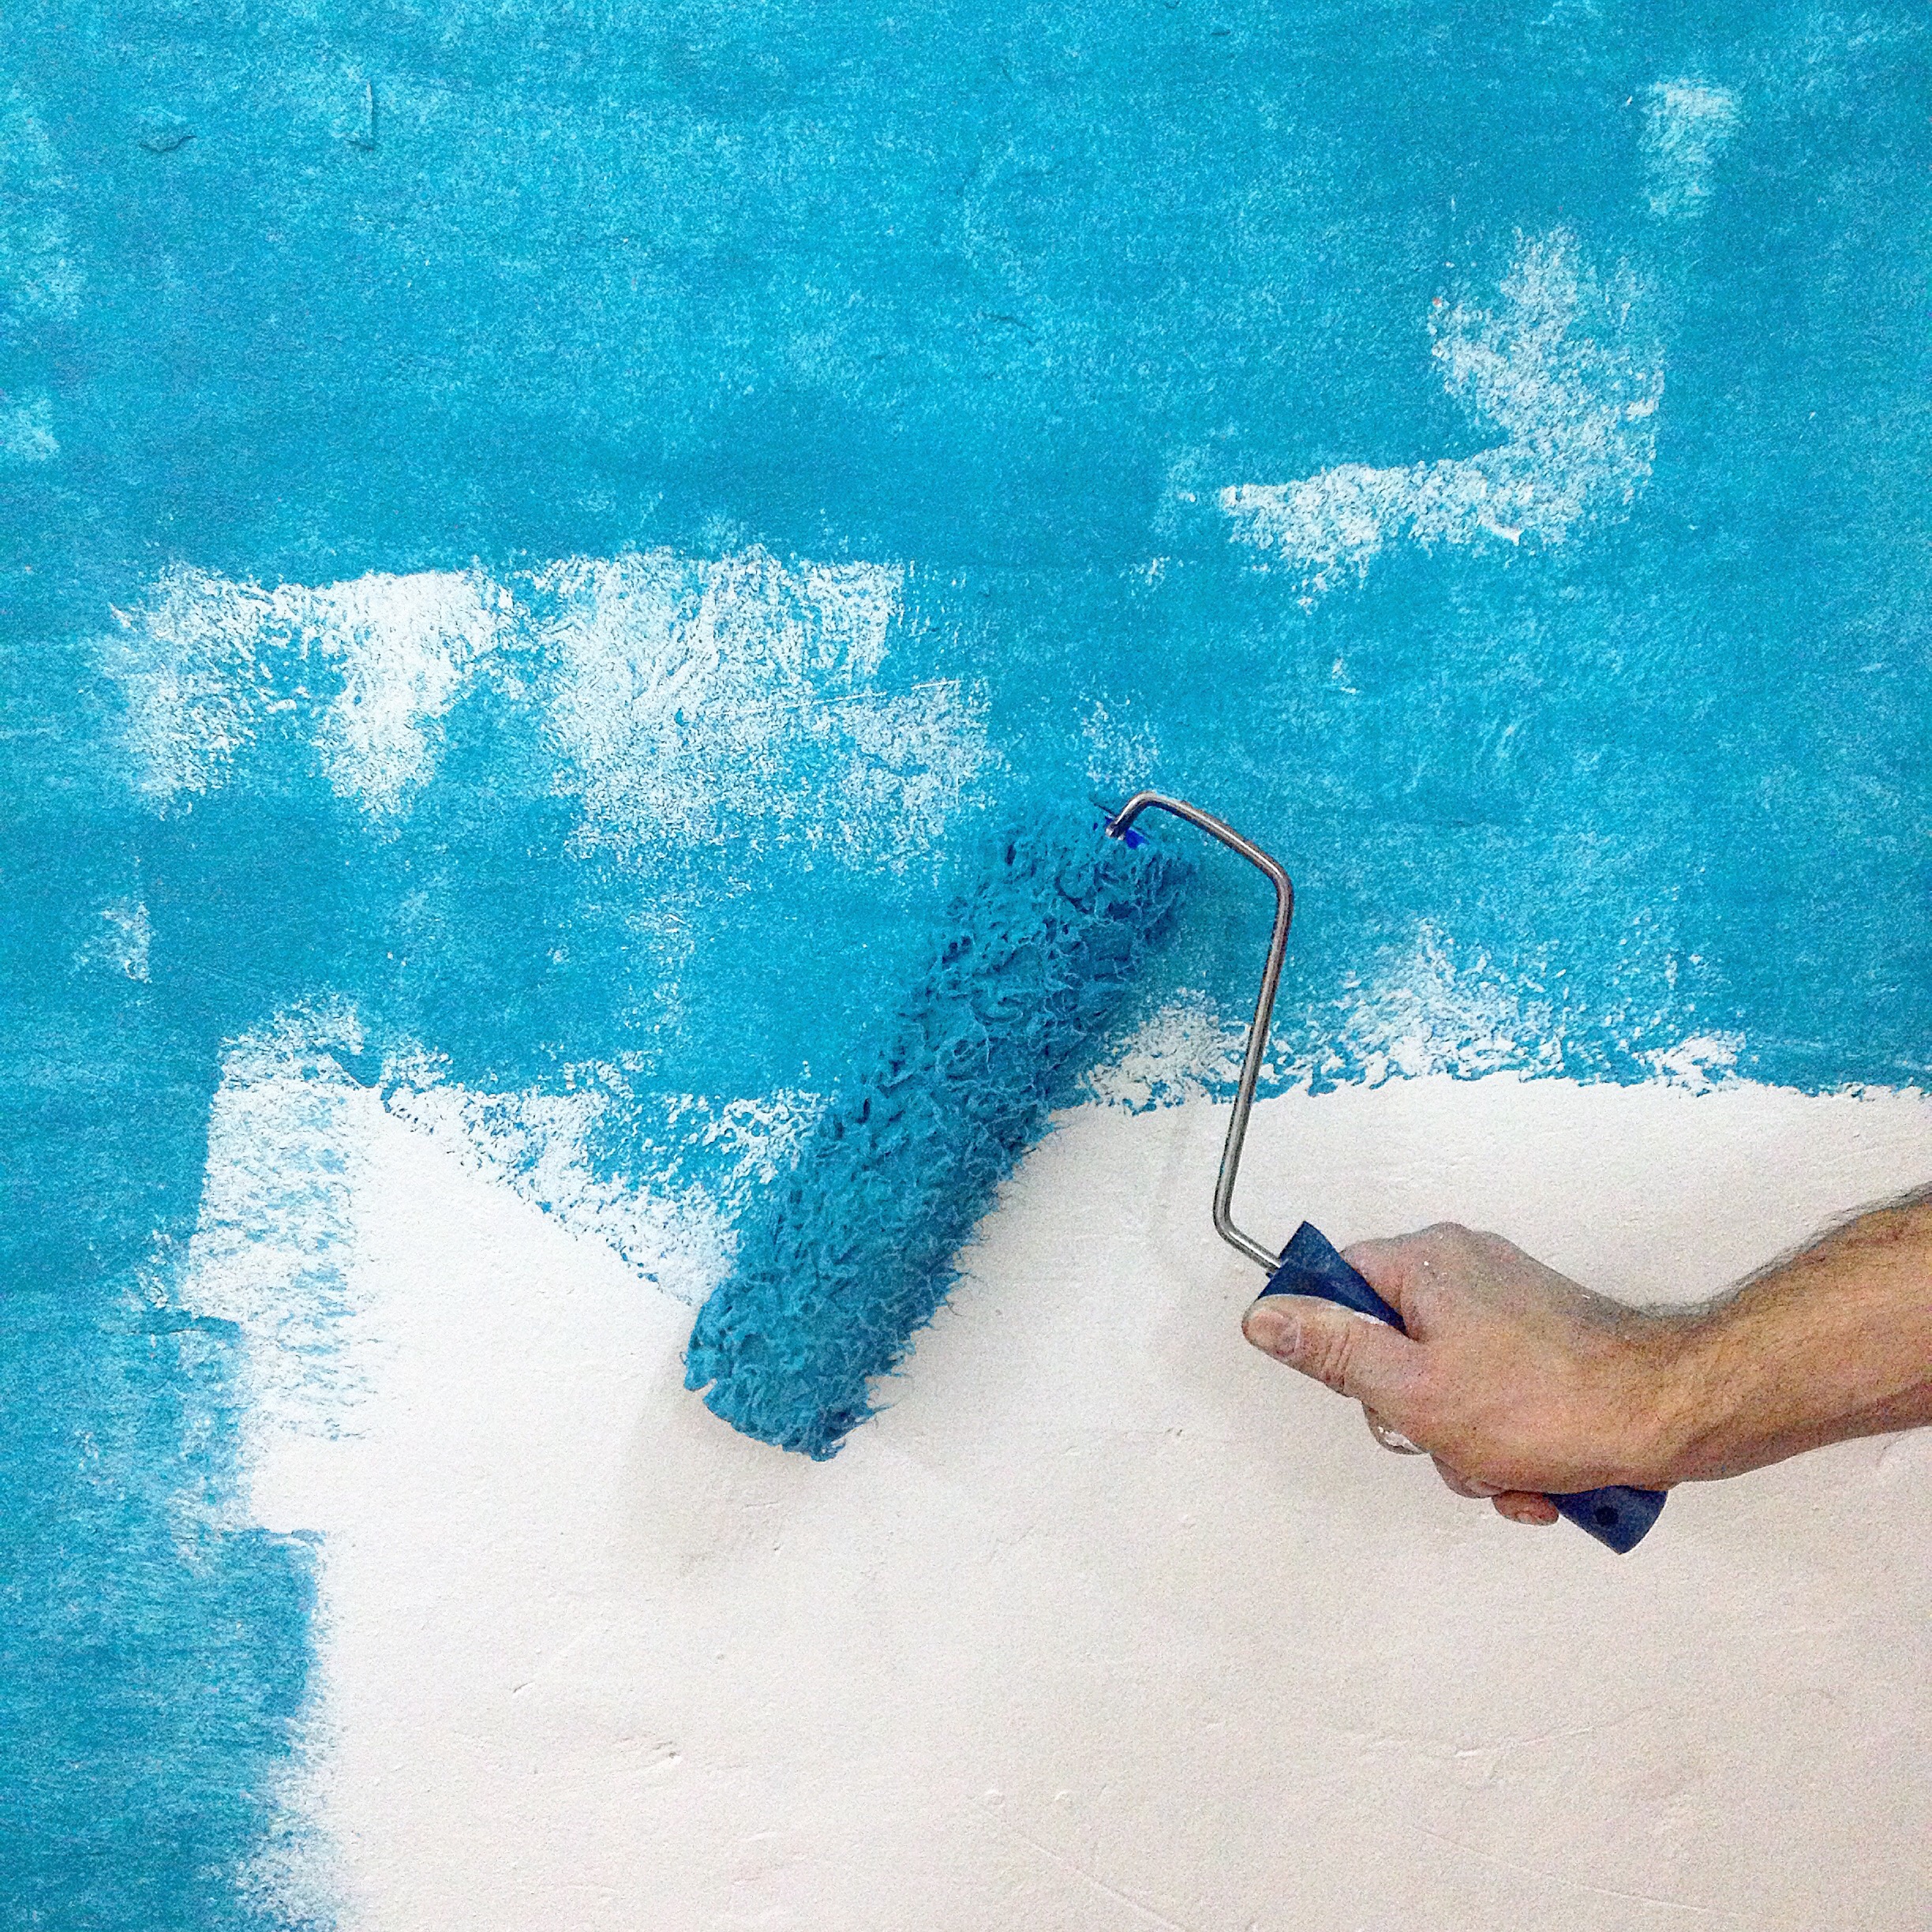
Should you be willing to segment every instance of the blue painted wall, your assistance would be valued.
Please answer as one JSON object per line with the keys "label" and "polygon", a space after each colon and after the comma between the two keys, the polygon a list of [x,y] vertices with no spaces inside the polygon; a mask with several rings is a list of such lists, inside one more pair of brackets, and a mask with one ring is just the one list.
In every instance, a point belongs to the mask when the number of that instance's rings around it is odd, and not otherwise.
{"label": "blue painted wall", "polygon": [[[1456,1040],[1456,1014],[1502,1000],[1514,1064],[1631,1080],[1687,1035],[1732,1037],[1740,1073],[1808,1088],[1926,1078],[1932,762],[1925,757],[1932,432],[1932,47],[1920,7],[1357,6],[1140,0],[1103,6],[142,4],[17,3],[0,55],[0,610],[5,1392],[0,1398],[0,1922],[40,1926],[212,1926],[255,1913],[238,1886],[305,1684],[309,1551],[224,1524],[236,1402],[233,1336],[170,1302],[169,1275],[193,1221],[222,1043],[303,1000],[351,1000],[369,1028],[369,1078],[393,1043],[426,1042],[476,1087],[537,1085],[627,1054],[640,1091],[739,1095],[832,1078],[915,968],[979,827],[1039,796],[1152,781],[1223,809],[1280,851],[1301,889],[1283,1076],[1358,1078],[1380,1063],[1351,1013],[1425,957],[1446,1006],[1436,1062],[1475,1071],[1499,1051]],[[449,712],[437,777],[379,827],[326,781],[310,732],[264,730],[218,789],[159,804],[131,781],[112,642],[174,565],[269,586],[473,565],[513,586],[553,559],[657,549],[906,566],[881,689],[976,693],[986,752],[958,808],[911,857],[848,859],[728,815],[700,841],[589,847],[529,691],[479,680]],[[1455,369],[1457,343],[1522,347],[1524,269],[1554,251],[1584,278],[1567,336],[1625,409],[1593,470],[1573,396],[1512,429]],[[1249,534],[1222,491],[1458,462],[1388,511],[1379,551],[1327,567]],[[1247,881],[1225,879],[1164,971],[1237,1008],[1260,927]],[[1529,477],[1527,525],[1417,524],[1417,492]],[[103,955],[103,908],[142,905],[146,979]],[[642,928],[672,904],[683,923],[676,1002]],[[822,783],[807,745],[781,781]]]}

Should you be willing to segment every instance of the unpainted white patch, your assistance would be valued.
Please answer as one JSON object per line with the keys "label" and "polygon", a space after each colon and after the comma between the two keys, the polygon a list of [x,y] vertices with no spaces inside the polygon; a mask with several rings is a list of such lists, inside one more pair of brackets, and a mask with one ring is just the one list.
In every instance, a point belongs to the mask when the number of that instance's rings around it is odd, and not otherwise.
{"label": "unpainted white patch", "polygon": [[793,1164],[806,1132],[822,1110],[822,1096],[799,1089],[784,1088],[766,1095],[718,1102],[707,1096],[687,1094],[665,1097],[666,1133],[672,1141],[713,1151],[722,1159],[708,1183],[710,1190],[725,1207],[740,1208],[754,1189],[768,1185]]}
{"label": "unpainted white patch", "polygon": [[152,924],[145,900],[137,898],[118,900],[101,908],[99,916],[106,929],[91,951],[91,956],[104,961],[131,979],[143,983],[149,979],[149,959],[152,941]]}
{"label": "unpainted white patch", "polygon": [[164,571],[133,608],[115,612],[120,633],[102,645],[104,665],[120,687],[125,710],[122,736],[137,790],[158,804],[212,791],[223,783],[234,757],[253,740],[271,682],[260,648],[269,601],[260,587],[176,564]]}
{"label": "unpainted white patch", "polygon": [[[994,759],[986,735],[984,695],[953,680],[934,680],[902,693],[856,693],[827,706],[801,735],[801,743],[823,754],[825,765],[811,764],[793,780],[809,795],[818,769],[826,773],[824,819],[805,822],[804,835],[815,843],[821,836],[844,858],[881,856],[896,864],[933,846],[972,792],[974,782]],[[779,790],[766,796],[767,812],[784,793]]]}
{"label": "unpainted white patch", "polygon": [[1492,311],[1459,304],[1436,314],[1433,353],[1447,390],[1477,421],[1498,424],[1507,440],[1469,457],[1390,468],[1345,463],[1289,484],[1232,485],[1220,494],[1235,539],[1280,558],[1297,570],[1307,601],[1350,578],[1363,581],[1372,560],[1391,544],[1406,541],[1422,546],[1562,542],[1585,517],[1627,507],[1653,469],[1655,442],[1653,418],[1664,386],[1661,346],[1642,324],[1643,293],[1627,269],[1603,282],[1584,261],[1574,236],[1561,229],[1525,243]]}
{"label": "unpainted white patch", "polygon": [[[1561,1009],[1561,971],[1546,957],[1500,966],[1484,949],[1459,946],[1443,930],[1426,920],[1418,926],[1412,944],[1345,985],[1324,1036],[1327,1043],[1292,1066],[1278,1053],[1284,1079],[1381,1083],[1443,1074],[1466,1080],[1496,1073],[1552,1076],[1571,1065],[1571,1042]],[[1743,1040],[1735,1034],[1698,1032],[1665,1047],[1646,1047],[1642,1043],[1663,1036],[1671,1009],[1628,998],[1603,1021],[1616,1030],[1623,1048],[1659,1079],[1702,1091],[1732,1076]],[[1620,960],[1634,987],[1675,983],[1676,961],[1664,932],[1640,916],[1620,942]]]}
{"label": "unpainted white patch", "polygon": [[27,396],[17,403],[0,405],[0,462],[31,465],[53,460],[59,454],[59,445],[53,431],[52,400],[46,394]]}
{"label": "unpainted white patch", "polygon": [[1735,1077],[1736,1065],[1744,1043],[1743,1035],[1735,1033],[1713,1033],[1689,1035],[1671,1048],[1654,1050],[1643,1057],[1661,1079],[1700,1091],[1708,1091],[1713,1085]]}
{"label": "unpainted white patch", "polygon": [[162,574],[102,647],[104,664],[122,691],[134,784],[157,805],[214,790],[227,781],[236,758],[274,724],[310,739],[333,787],[379,821],[401,813],[434,774],[442,748],[440,722],[484,664],[495,661],[511,706],[527,705],[555,762],[556,788],[582,801],[583,841],[631,852],[742,839],[803,841],[852,862],[897,864],[931,844],[990,762],[983,695],[947,679],[886,689],[878,683],[904,576],[895,566],[784,562],[757,548],[718,560],[656,552],[608,560],[572,559],[501,584],[479,571],[369,575],[346,583],[271,589],[178,564]]}
{"label": "unpainted white patch", "polygon": [[1084,1084],[1095,1099],[1136,1110],[1174,1105],[1214,1091],[1226,1091],[1238,1078],[1246,1045],[1246,1027],[1228,1021],[1205,992],[1182,988],[1174,998],[1147,1018],[1111,1060],[1091,1071]]}
{"label": "unpainted white patch", "polygon": [[[1446,1076],[1466,1080],[1496,1073],[1553,1074],[1564,1067],[1566,1041],[1553,1004],[1536,979],[1498,972],[1483,952],[1462,960],[1444,934],[1425,923],[1410,951],[1345,989],[1324,1043],[1311,1058],[1289,1052],[1277,1034],[1260,1069],[1262,1090],[1337,1080],[1376,1088],[1391,1080]],[[1185,989],[1144,1021],[1113,1057],[1087,1075],[1082,1088],[1091,1099],[1135,1111],[1172,1106],[1207,1095],[1225,1099],[1236,1086],[1246,1046],[1246,1020],[1227,1018],[1206,993]],[[1637,1056],[1662,1081],[1702,1092],[1733,1079],[1743,1039],[1736,1034],[1702,1033]]]}
{"label": "unpainted white patch", "polygon": [[277,593],[298,641],[340,665],[343,688],[328,707],[320,738],[324,764],[338,794],[356,798],[371,814],[395,814],[408,789],[428,778],[436,755],[429,728],[447,712],[471,668],[491,652],[513,611],[511,593],[479,571],[371,575],[320,589]]}
{"label": "unpainted white patch", "polygon": [[[350,1863],[329,1829],[326,1767],[339,1741],[335,1726],[312,1684],[304,1709],[288,1724],[287,1747],[266,1770],[261,1795],[266,1818],[260,1838],[235,1872],[236,1889],[248,1907],[271,1923],[320,1925],[356,1932],[376,1932],[343,1890]],[[319,1552],[324,1601],[329,1595],[326,1550]],[[323,1540],[313,1531],[297,1530],[295,1537],[314,1547]]]}
{"label": "unpainted white patch", "polygon": [[1695,217],[1709,198],[1717,163],[1740,125],[1741,113],[1737,95],[1731,89],[1687,78],[1655,83],[1644,92],[1642,149],[1649,182],[1648,198],[1651,212],[1662,219]]}
{"label": "unpainted white patch", "polygon": [[163,573],[139,605],[116,614],[122,631],[104,653],[127,702],[126,739],[139,789],[158,802],[215,789],[274,712],[305,713],[332,787],[376,818],[396,813],[409,790],[431,775],[439,747],[432,732],[474,665],[492,650],[513,608],[509,594],[478,571],[377,575],[319,588],[288,584],[272,590],[178,564]]}
{"label": "unpainted white patch", "polygon": [[281,1434],[330,1434],[345,1426],[365,1388],[371,1338],[359,1329],[350,1279],[352,1195],[364,1173],[370,1127],[380,1110],[374,1094],[351,1080],[342,1063],[362,1044],[353,1014],[328,1009],[288,1014],[231,1046],[211,1106],[202,1198],[178,1294],[191,1312],[235,1323],[243,1338],[249,1402],[244,1436],[244,1473],[252,1473]]}
{"label": "unpainted white patch", "polygon": [[756,549],[715,562],[659,551],[608,560],[570,560],[537,575],[534,586],[561,605],[540,634],[543,651],[556,662],[549,722],[584,810],[584,839],[626,849],[659,842],[691,847],[717,841],[727,833],[792,837],[844,853],[901,857],[927,845],[988,760],[981,697],[947,681],[892,694],[874,687],[901,593],[904,571],[892,566],[789,564]]}
{"label": "unpainted white patch", "polygon": [[[1899,1846],[1926,1841],[1919,1638],[1932,1459],[1921,1437],[1840,1445],[1728,1483],[1685,1485],[1639,1552],[1616,1559],[1568,1526],[1529,1533],[1448,1493],[1426,1462],[1378,1451],[1356,1408],[1244,1346],[1237,1324],[1260,1277],[1215,1237],[1208,1208],[1226,1108],[1200,1100],[1155,1114],[1076,1106],[1015,1174],[972,1250],[972,1274],[888,1386],[888,1406],[826,1466],[736,1436],[681,1386],[687,1320],[615,1260],[384,1114],[373,1119],[351,1204],[372,1319],[389,1346],[354,1435],[283,1443],[268,1526],[320,1535],[312,1755],[283,1791],[294,1843],[334,1848],[313,1877],[346,1932],[439,1925],[588,1932],[709,1926],[1542,1926],[1602,1932],[1691,1919],[1831,1926],[1852,1884],[1874,1926],[1918,1923],[1926,1857],[1870,1858],[1872,1818],[1901,1814]],[[1932,1170],[1932,1102],[1914,1094],[1807,1095],[1732,1080],[1709,1092],[1500,1076],[1285,1094],[1255,1110],[1238,1218],[1269,1239],[1306,1217],[1341,1243],[1451,1218],[1500,1230],[1597,1291],[1637,1303],[1708,1297],[1854,1204],[1896,1193]],[[1574,1852],[1556,1879],[1521,1857],[1524,1819]],[[1803,1830],[1763,1792],[1791,1764],[1804,1767]],[[1294,1788],[1296,1829],[1255,1793]]]}
{"label": "unpainted white patch", "polygon": [[1332,1077],[1359,1076],[1372,1086],[1390,1079],[1445,1073],[1467,1078],[1506,1069],[1553,1071],[1562,1065],[1562,1041],[1549,1002],[1533,990],[1495,974],[1485,954],[1458,964],[1444,934],[1426,923],[1420,929],[1413,953],[1363,985],[1350,998],[1331,1053],[1315,1071]]}

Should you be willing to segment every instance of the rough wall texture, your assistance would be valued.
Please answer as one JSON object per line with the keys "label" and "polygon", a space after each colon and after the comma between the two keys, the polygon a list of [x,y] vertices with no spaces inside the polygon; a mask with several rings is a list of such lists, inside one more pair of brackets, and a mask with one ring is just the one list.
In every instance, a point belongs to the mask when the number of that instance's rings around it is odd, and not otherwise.
{"label": "rough wall texture", "polygon": [[[1402,7],[1166,0],[1073,7],[20,0],[0,51],[0,1856],[6,1910],[38,1925],[212,1927],[298,1910],[250,1879],[292,1829],[283,1788],[324,1747],[330,1525],[251,1507],[251,1430],[327,1440],[381,1382],[356,1230],[395,1126],[635,1285],[695,1305],[730,1266],[736,1227],[915,979],[981,832],[1041,803],[1155,783],[1222,811],[1281,853],[1302,899],[1271,1089],[1521,1072],[1642,1090],[1739,1080],[1816,1097],[1925,1080],[1927,874],[1928,28],[1919,6]],[[1093,1096],[1131,1109],[1223,1088],[1264,923],[1250,879],[1208,861],[1200,907],[1126,1013]],[[1466,1209],[1387,1166],[1357,1226]]]}

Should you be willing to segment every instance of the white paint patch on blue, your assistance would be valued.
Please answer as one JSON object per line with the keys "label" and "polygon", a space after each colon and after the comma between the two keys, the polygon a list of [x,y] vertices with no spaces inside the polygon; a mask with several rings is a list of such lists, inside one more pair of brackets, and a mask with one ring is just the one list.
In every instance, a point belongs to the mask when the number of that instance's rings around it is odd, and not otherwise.
{"label": "white paint patch on blue", "polygon": [[155,804],[165,805],[184,794],[204,794],[221,785],[234,755],[253,739],[260,705],[256,691],[265,677],[255,648],[263,623],[264,593],[215,575],[177,567],[163,572],[137,606],[115,612],[122,635],[103,642],[103,664],[120,687],[125,711],[122,738],[136,789]]}
{"label": "white paint patch on blue", "polygon": [[373,1093],[350,1078],[342,1061],[361,1050],[361,1030],[352,1012],[335,1007],[284,1014],[230,1046],[209,1110],[207,1157],[200,1206],[176,1297],[190,1314],[234,1323],[243,1339],[248,1404],[243,1422],[242,1492],[237,1504],[250,1521],[249,1474],[283,1433],[334,1436],[348,1426],[365,1384],[372,1337],[360,1329],[350,1279],[350,1197],[363,1178],[360,1118],[380,1104]]}
{"label": "white paint patch on blue", "polygon": [[580,800],[582,847],[692,846],[747,834],[753,844],[794,840],[851,861],[898,866],[930,843],[990,762],[983,693],[953,679],[926,680],[894,690],[881,677],[906,575],[900,565],[785,562],[757,548],[717,560],[655,551],[604,560],[573,558],[500,582],[481,571],[369,575],[344,583],[270,588],[185,566],[171,567],[129,611],[102,655],[123,694],[134,786],[156,806],[222,787],[241,754],[288,719],[309,741],[335,791],[378,822],[402,814],[436,770],[442,721],[487,663],[513,705],[532,706],[556,762],[556,788]]}
{"label": "white paint patch on blue", "polygon": [[1717,161],[1738,129],[1742,117],[1737,95],[1731,89],[1690,79],[1658,81],[1644,91],[1642,145],[1650,211],[1662,219],[1687,219],[1700,215],[1710,195]]}
{"label": "white paint patch on blue", "polygon": [[[1425,921],[1407,947],[1395,949],[1365,973],[1346,975],[1337,994],[1319,1011],[1314,1028],[1281,1008],[1260,1076],[1264,1093],[1345,1081],[1375,1087],[1391,1080],[1444,1076],[1473,1080],[1496,1073],[1563,1075],[1569,1048],[1558,996],[1560,969],[1505,969],[1481,949],[1459,948],[1447,934]],[[1099,1101],[1139,1111],[1229,1091],[1237,1079],[1246,1045],[1249,1013],[1229,1011],[1204,990],[1184,987],[1144,1017],[1113,1055],[1086,1076],[1082,1091]],[[1701,1089],[1735,1075],[1743,1037],[1705,1030],[1640,1055],[1653,1078]]]}
{"label": "white paint patch on blue", "polygon": [[433,769],[437,745],[434,729],[474,665],[492,650],[511,609],[509,593],[479,571],[379,574],[316,588],[291,584],[271,590],[182,565],[169,568],[132,610],[115,612],[122,631],[103,651],[127,704],[126,739],[138,789],[157,803],[219,788],[234,761],[279,713],[302,717],[334,789],[376,818],[395,814]]}
{"label": "white paint patch on blue", "polygon": [[1318,1070],[1330,1076],[1358,1069],[1365,1084],[1444,1073],[1466,1079],[1510,1069],[1556,1074],[1562,1069],[1563,1042],[1556,1013],[1544,989],[1527,980],[1495,971],[1485,955],[1461,961],[1442,932],[1426,923],[1417,933],[1412,953],[1389,962],[1342,996],[1340,1021],[1330,1035],[1331,1059]]}
{"label": "white paint patch on blue", "polygon": [[1662,346],[1649,325],[1645,288],[1627,267],[1601,279],[1584,259],[1574,234],[1560,229],[1523,244],[1493,309],[1437,303],[1432,351],[1447,391],[1477,422],[1500,425],[1507,440],[1470,456],[1390,468],[1343,463],[1289,484],[1230,485],[1219,499],[1236,537],[1298,570],[1307,601],[1352,578],[1358,583],[1386,546],[1406,540],[1421,546],[1561,542],[1583,519],[1627,508],[1653,470],[1655,414],[1664,388]]}
{"label": "white paint patch on blue", "polygon": [[789,838],[845,856],[899,859],[928,845],[989,761],[983,696],[953,680],[931,680],[895,692],[878,683],[905,578],[897,565],[787,563],[758,548],[713,562],[658,551],[605,561],[572,560],[538,575],[533,586],[558,607],[537,636],[555,665],[549,717],[583,804],[583,841],[627,849],[652,842],[710,844],[731,829],[757,844]]}
{"label": "white paint patch on blue", "polygon": [[70,964],[77,968],[105,968],[137,983],[149,981],[152,927],[148,906],[140,897],[135,895],[117,897],[99,908],[99,925],[73,953]]}
{"label": "white paint patch on blue", "polygon": [[114,964],[129,979],[145,983],[149,978],[149,957],[152,939],[152,923],[144,901],[136,900],[114,903],[102,908],[102,918],[108,930],[106,950]]}
{"label": "white paint patch on blue", "polygon": [[1144,1018],[1115,1054],[1085,1076],[1082,1089],[1098,1100],[1136,1112],[1183,1103],[1228,1089],[1238,1079],[1245,1047],[1246,1027],[1226,1017],[1211,995],[1201,989],[1185,987]]}
{"label": "white paint patch on blue", "polygon": [[429,776],[436,756],[433,725],[447,711],[473,667],[491,652],[511,608],[509,593],[477,571],[397,576],[376,574],[309,593],[282,593],[290,605],[298,648],[312,650],[339,668],[343,684],[324,713],[319,748],[335,790],[377,818],[400,810],[407,792]]}
{"label": "white paint patch on blue", "polygon": [[1672,1047],[1656,1050],[1645,1056],[1657,1079],[1668,1084],[1686,1087],[1700,1093],[1737,1076],[1737,1064],[1745,1043],[1743,1035],[1729,1032],[1715,1032],[1690,1035]]}

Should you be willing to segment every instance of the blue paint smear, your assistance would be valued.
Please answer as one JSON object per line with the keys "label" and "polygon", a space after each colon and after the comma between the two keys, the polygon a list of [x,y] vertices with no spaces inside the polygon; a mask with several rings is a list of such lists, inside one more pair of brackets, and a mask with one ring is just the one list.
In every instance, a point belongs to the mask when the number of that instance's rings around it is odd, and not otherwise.
{"label": "blue paint smear", "polygon": [[[1282,1078],[1372,1077],[1377,1049],[1351,1016],[1425,957],[1447,1006],[1502,997],[1527,1068],[1634,1080],[1687,1035],[1732,1037],[1739,1072],[1809,1089],[1926,1079],[1932,768],[1926,758],[1931,79],[1922,9],[1687,5],[1657,15],[1438,6],[760,6],[37,5],[25,0],[0,61],[0,642],[5,1221],[0,1893],[9,1924],[212,1927],[263,1917],[238,1875],[261,1844],[309,1672],[309,1549],[215,1523],[234,1485],[237,1342],[170,1297],[197,1199],[223,1043],[305,1002],[348,1001],[367,1027],[366,1066],[421,1043],[477,1088],[557,1086],[590,1061],[631,1069],[597,1157],[610,1174],[650,1179],[658,1098],[822,1088],[863,1059],[922,960],[977,828],[1041,800],[1154,782],[1228,813],[1290,864],[1300,905],[1277,1056]],[[959,810],[904,863],[847,859],[729,818],[701,842],[586,848],[541,702],[501,680],[473,683],[445,718],[438,777],[380,826],[331,788],[299,706],[208,793],[159,809],[136,796],[119,751],[125,701],[100,644],[178,564],[268,586],[477,564],[499,582],[569,556],[744,554],[908,565],[881,688],[978,691],[989,760]],[[1562,234],[1605,285],[1623,272],[1664,374],[1648,474],[1596,501],[1560,535],[1389,543],[1312,596],[1291,562],[1231,538],[1222,489],[1481,458],[1502,433],[1446,387],[1431,319],[1494,305],[1526,245]],[[1203,899],[1147,1003],[1190,986],[1235,1013],[1250,988],[1267,908],[1209,855]],[[140,902],[151,927],[146,981],[102,962],[102,908]],[[800,793],[822,780],[805,744],[782,775]]]}

